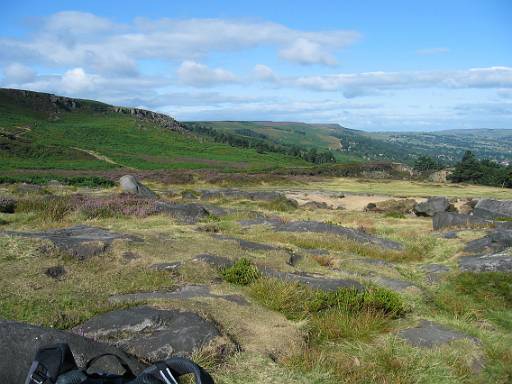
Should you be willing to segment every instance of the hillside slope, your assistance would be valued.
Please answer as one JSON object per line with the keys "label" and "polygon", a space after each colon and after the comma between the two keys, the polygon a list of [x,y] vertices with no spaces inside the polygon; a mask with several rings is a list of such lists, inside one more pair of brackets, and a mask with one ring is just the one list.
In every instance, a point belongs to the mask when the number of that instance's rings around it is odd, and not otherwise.
{"label": "hillside slope", "polygon": [[217,121],[215,122],[193,122],[221,131],[227,132],[245,137],[255,137],[273,143],[285,145],[296,145],[323,150],[330,149],[339,162],[389,160],[412,164],[419,155],[427,155],[438,158],[450,164],[459,160],[465,151],[472,150],[478,157],[493,159],[499,161],[512,161],[512,130],[508,129],[496,130],[485,129],[477,130],[450,130],[434,132],[366,132],[347,128],[337,124],[313,124],[289,122],[235,121]]}
{"label": "hillside slope", "polygon": [[227,170],[242,169],[258,170],[286,166],[307,166],[308,163],[294,157],[271,153],[258,153],[253,149],[235,148],[224,144],[214,143],[206,139],[186,133],[180,124],[168,116],[137,109],[115,107],[94,101],[65,98],[43,93],[16,90],[0,89],[0,169],[91,169],[102,170],[123,167],[139,169],[192,169],[211,168]]}

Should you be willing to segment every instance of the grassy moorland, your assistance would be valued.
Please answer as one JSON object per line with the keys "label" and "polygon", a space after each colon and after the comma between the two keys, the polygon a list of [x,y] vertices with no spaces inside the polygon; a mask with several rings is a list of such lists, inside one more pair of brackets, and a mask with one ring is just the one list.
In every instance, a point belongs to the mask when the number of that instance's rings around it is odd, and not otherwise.
{"label": "grassy moorland", "polygon": [[[212,356],[206,348],[193,356],[212,372],[217,382],[225,384],[260,383],[445,383],[450,384],[509,383],[512,378],[512,318],[511,275],[503,273],[460,273],[457,267],[457,259],[467,241],[483,235],[484,231],[464,230],[455,238],[447,239],[432,231],[431,219],[408,215],[397,217],[364,211],[360,208],[332,209],[299,207],[281,202],[219,199],[207,202],[227,210],[226,216],[211,216],[195,224],[183,224],[168,216],[147,210],[125,210],[118,202],[117,189],[50,185],[29,195],[18,192],[15,185],[2,185],[0,193],[18,198],[18,208],[14,214],[0,214],[1,231],[30,231],[84,224],[140,236],[145,242],[116,241],[107,253],[81,261],[62,253],[46,241],[5,235],[0,236],[0,317],[65,329],[75,326],[97,314],[125,306],[108,300],[113,295],[137,292],[167,291],[191,284],[207,285],[214,295],[184,299],[148,300],[149,304],[162,308],[191,309],[213,319],[240,348],[224,356]],[[331,234],[278,232],[265,225],[244,226],[239,222],[261,216],[280,216],[283,221],[314,220],[351,227],[401,243],[403,251],[391,251],[359,244]],[[478,344],[464,338],[433,348],[413,347],[398,336],[399,331],[417,324],[424,318],[479,339]],[[304,272],[324,278],[354,279],[368,287],[364,293],[346,289],[325,293],[297,283],[264,276],[254,266],[263,266],[284,272]],[[361,192],[365,183],[356,180],[336,179],[313,182],[293,181],[293,191],[300,190],[314,199],[314,192],[338,194],[349,189]],[[408,187],[412,196],[446,193],[451,190],[426,184],[392,181],[380,184],[384,192],[395,196],[406,195]],[[154,182],[147,185],[160,192],[162,200],[197,203],[195,199],[182,199],[181,191],[190,196],[209,185],[205,182],[178,186]],[[195,261],[195,256],[206,252],[239,262],[226,270]],[[500,189],[460,185],[459,196],[502,196]],[[247,250],[234,241],[215,238],[214,233],[274,246],[274,250]],[[432,263],[448,267],[449,271],[433,283],[422,266]],[[54,265],[63,265],[67,273],[61,279],[53,279],[42,272]],[[183,265],[176,271],[157,271],[151,265],[179,261]],[[282,185],[252,184],[251,188],[289,191],[291,183]],[[410,287],[399,292],[389,289],[382,281],[408,282]],[[222,299],[228,295],[241,295],[248,303],[242,304]],[[291,251],[302,256],[294,266],[286,264]],[[342,205],[352,197],[338,198]],[[137,257],[125,258],[127,252]]]}
{"label": "grassy moorland", "polygon": [[270,153],[261,154],[252,149],[240,149],[162,128],[153,123],[114,112],[104,104],[81,100],[79,109],[69,111],[61,110],[56,117],[52,116],[47,105],[34,105],[35,102],[20,103],[18,99],[0,90],[0,169],[62,169],[85,170],[108,170],[122,167],[142,170],[165,169],[182,169],[259,170],[291,166],[307,166],[308,163],[293,157]]}

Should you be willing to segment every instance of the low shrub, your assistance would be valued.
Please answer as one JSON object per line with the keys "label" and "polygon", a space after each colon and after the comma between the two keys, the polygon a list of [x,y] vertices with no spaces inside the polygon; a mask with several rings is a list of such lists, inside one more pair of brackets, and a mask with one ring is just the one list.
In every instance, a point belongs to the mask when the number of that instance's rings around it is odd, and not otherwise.
{"label": "low shrub", "polygon": [[256,281],[261,275],[257,267],[252,264],[249,260],[245,258],[241,258],[232,266],[224,269],[220,272],[225,281],[233,284],[242,285],[247,285],[252,283]]}
{"label": "low shrub", "polygon": [[93,197],[80,194],[69,196],[54,196],[28,197],[19,200],[17,211],[22,212],[33,212],[37,213],[46,220],[59,221],[69,214],[76,213],[83,215],[88,219],[122,216],[146,217],[160,212],[155,201],[138,197],[133,195],[127,194],[114,195],[106,197]]}
{"label": "low shrub", "polygon": [[41,175],[31,175],[27,176],[23,175],[17,176],[0,176],[0,184],[7,184],[24,183],[38,185],[47,185],[50,181],[55,180],[67,185],[87,187],[112,187],[116,184],[112,180],[99,176],[72,176],[68,177],[48,175],[47,176]]}

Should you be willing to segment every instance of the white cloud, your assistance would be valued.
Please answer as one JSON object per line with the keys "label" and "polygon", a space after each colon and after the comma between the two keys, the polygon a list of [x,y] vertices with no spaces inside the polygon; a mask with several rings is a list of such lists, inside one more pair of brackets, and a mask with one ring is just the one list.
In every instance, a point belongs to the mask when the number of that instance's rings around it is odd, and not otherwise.
{"label": "white cloud", "polygon": [[192,61],[184,61],[177,71],[177,75],[180,82],[184,84],[199,87],[208,87],[220,84],[233,83],[237,82],[237,77],[232,73],[221,68],[209,68],[208,66]]}
{"label": "white cloud", "polygon": [[35,29],[28,39],[4,38],[0,39],[0,61],[35,63],[57,66],[80,67],[89,70],[123,75],[136,73],[138,61],[146,59],[173,60],[197,60],[211,53],[240,51],[261,46],[269,46],[279,50],[282,57],[293,62],[304,63],[333,64],[335,53],[357,40],[359,36],[358,32],[339,30],[314,32],[291,29],[281,24],[261,21],[213,19],[169,19],[165,18],[154,20],[139,18],[128,24],[117,24],[107,19],[89,13],[75,12],[60,12],[43,19],[41,25]]}
{"label": "white cloud", "polygon": [[3,71],[4,75],[3,83],[13,85],[25,83],[31,81],[35,78],[35,72],[30,68],[24,65],[17,63],[13,63],[6,66]]}
{"label": "white cloud", "polygon": [[448,48],[444,47],[436,47],[434,48],[429,48],[419,49],[415,52],[419,55],[426,56],[439,54],[448,53],[450,50]]}
{"label": "white cloud", "polygon": [[273,82],[277,80],[277,76],[276,76],[271,68],[265,65],[261,64],[256,64],[253,69],[253,73],[256,79],[262,81],[266,81]]}
{"label": "white cloud", "polygon": [[512,88],[512,67],[488,67],[454,71],[426,71],[404,72],[374,72],[339,74],[316,76],[305,76],[286,79],[286,84],[310,89],[318,91],[341,91],[348,97],[352,95],[359,95],[393,89],[407,89],[435,87],[460,89],[465,88]]}
{"label": "white cloud", "polygon": [[290,46],[280,51],[279,56],[284,59],[306,65],[313,64],[335,65],[336,61],[335,57],[321,46],[319,43],[303,38],[299,38],[293,42]]}

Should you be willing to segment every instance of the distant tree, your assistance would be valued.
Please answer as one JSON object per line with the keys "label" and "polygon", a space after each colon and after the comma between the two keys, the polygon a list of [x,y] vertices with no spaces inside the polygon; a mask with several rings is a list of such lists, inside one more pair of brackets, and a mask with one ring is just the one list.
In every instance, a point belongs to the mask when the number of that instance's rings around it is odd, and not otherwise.
{"label": "distant tree", "polygon": [[449,177],[450,180],[454,182],[465,182],[485,185],[505,187],[512,187],[512,166],[504,166],[494,161],[488,159],[478,160],[472,152],[467,151],[459,163],[457,163],[453,172]]}
{"label": "distant tree", "polygon": [[442,169],[444,167],[442,163],[438,161],[433,159],[432,157],[424,155],[418,157],[414,164],[413,169],[418,172],[425,173],[434,171]]}

